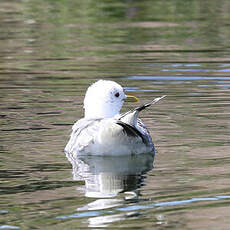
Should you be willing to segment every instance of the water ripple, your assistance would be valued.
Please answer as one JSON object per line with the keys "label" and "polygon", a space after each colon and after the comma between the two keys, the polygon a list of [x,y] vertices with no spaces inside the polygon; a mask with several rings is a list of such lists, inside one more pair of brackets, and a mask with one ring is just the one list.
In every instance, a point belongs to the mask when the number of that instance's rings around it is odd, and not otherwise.
{"label": "water ripple", "polygon": [[107,214],[113,213],[116,211],[120,211],[125,212],[141,210],[147,209],[151,209],[157,207],[167,207],[172,206],[185,205],[196,202],[211,201],[216,201],[224,199],[230,199],[230,195],[219,195],[221,196],[210,197],[206,197],[194,198],[183,200],[173,201],[163,202],[159,202],[154,204],[146,205],[130,205],[126,207],[118,208],[112,211],[90,211],[72,214],[70,215],[59,216],[55,218],[58,219],[67,219],[76,218],[93,217],[102,215]]}
{"label": "water ripple", "polygon": [[165,72],[230,72],[230,69],[163,69],[160,71]]}
{"label": "water ripple", "polygon": [[225,80],[230,80],[230,77],[211,76],[128,76],[125,78],[129,79],[138,80]]}
{"label": "water ripple", "polygon": [[19,229],[21,228],[17,226],[7,225],[0,225],[0,229]]}

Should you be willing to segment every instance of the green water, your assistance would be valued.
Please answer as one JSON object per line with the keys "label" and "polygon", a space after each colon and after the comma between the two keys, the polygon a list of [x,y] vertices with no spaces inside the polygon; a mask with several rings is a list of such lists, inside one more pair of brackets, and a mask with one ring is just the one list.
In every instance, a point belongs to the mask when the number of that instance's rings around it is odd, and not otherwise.
{"label": "green water", "polygon": [[[214,229],[228,230],[230,225],[229,213],[230,195],[230,95],[230,41],[229,20],[230,1],[226,0],[181,0],[105,1],[27,0],[13,1],[1,0],[0,5],[0,210],[0,229],[96,229],[100,228],[117,229]],[[108,158],[84,159],[72,165],[65,156],[63,149],[68,141],[72,124],[83,116],[82,103],[85,91],[90,84],[99,79],[113,80],[124,86],[127,92],[140,98],[140,104],[159,96],[168,94],[164,100],[145,111],[141,115],[153,138],[157,152],[154,162],[149,157],[113,159]],[[122,111],[134,108],[138,104],[126,103]]]}

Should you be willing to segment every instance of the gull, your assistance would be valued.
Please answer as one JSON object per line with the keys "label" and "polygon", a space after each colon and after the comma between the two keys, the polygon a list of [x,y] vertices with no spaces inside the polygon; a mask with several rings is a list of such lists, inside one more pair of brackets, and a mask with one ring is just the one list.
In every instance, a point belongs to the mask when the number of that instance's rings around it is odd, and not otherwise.
{"label": "gull", "polygon": [[139,100],[134,96],[126,95],[123,88],[116,82],[108,80],[99,80],[93,84],[87,89],[84,100],[84,118],[80,119],[73,125],[70,139],[65,148],[66,153],[77,155],[91,155],[114,156],[135,154],[148,153],[155,153],[154,145],[152,139],[148,130],[142,121],[138,117],[139,112],[154,104],[167,95],[156,98],[150,102],[140,106],[123,114],[119,114],[125,100],[133,101],[137,102]]}

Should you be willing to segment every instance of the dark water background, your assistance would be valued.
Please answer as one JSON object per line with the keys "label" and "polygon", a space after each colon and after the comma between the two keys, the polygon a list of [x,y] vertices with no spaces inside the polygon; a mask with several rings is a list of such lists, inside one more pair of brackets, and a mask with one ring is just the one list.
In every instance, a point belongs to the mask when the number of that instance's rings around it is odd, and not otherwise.
{"label": "dark water background", "polygon": [[[155,229],[215,229],[228,230],[230,226],[230,93],[230,0],[174,0],[110,1],[24,0],[0,0],[0,6],[0,186],[0,229],[82,229],[86,228]],[[129,93],[138,96],[141,104],[161,95],[168,94],[167,98],[142,113],[141,117],[149,129],[156,145],[157,151],[153,169],[149,158],[113,160],[114,164],[108,159],[84,159],[79,163],[80,167],[71,166],[63,151],[68,140],[72,124],[83,115],[82,102],[86,88],[97,79],[107,79],[114,80],[124,86]],[[123,111],[133,108],[136,104],[129,103],[124,106]],[[96,190],[100,188],[95,197],[86,190]],[[75,171],[81,167],[81,173]]]}

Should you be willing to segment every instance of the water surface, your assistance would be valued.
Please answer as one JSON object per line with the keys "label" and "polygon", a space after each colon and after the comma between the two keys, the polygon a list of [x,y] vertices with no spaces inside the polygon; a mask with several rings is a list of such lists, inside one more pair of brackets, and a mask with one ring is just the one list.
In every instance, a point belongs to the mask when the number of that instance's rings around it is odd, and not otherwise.
{"label": "water surface", "polygon": [[[0,229],[30,229],[34,228],[47,229],[119,228],[124,229],[229,229],[230,177],[229,137],[230,133],[230,100],[229,15],[230,2],[226,0],[160,1],[54,1],[34,0],[8,1],[2,0],[0,4],[0,82],[0,174],[1,178],[0,193]],[[79,178],[80,173],[76,172],[64,154],[63,150],[68,140],[72,124],[83,116],[82,103],[85,91],[90,84],[99,79],[114,80],[123,85],[128,93],[139,97],[141,103],[147,102],[153,98],[167,94],[166,98],[142,113],[141,117],[149,129],[154,141],[157,151],[153,166],[151,159],[143,157],[143,162],[136,159],[123,160],[124,166],[113,171],[109,159],[84,159],[83,177]],[[126,111],[138,105],[127,102],[122,111]],[[96,193],[88,193],[87,188],[96,189]]]}

